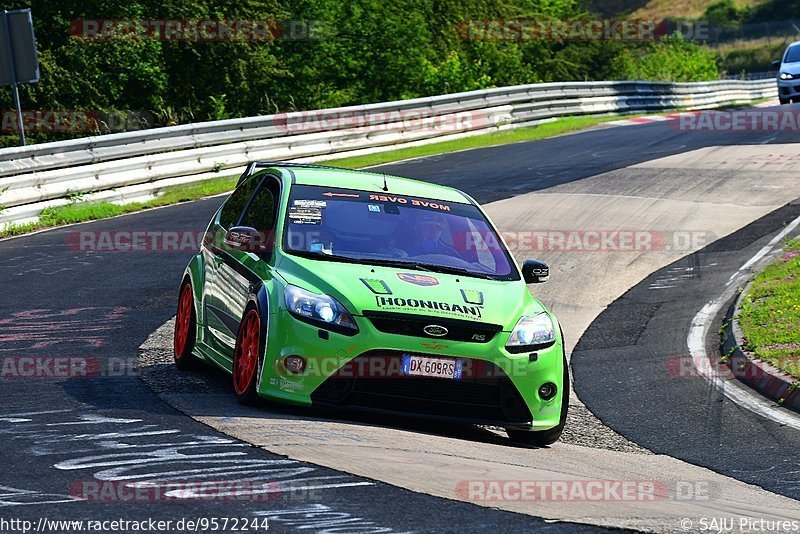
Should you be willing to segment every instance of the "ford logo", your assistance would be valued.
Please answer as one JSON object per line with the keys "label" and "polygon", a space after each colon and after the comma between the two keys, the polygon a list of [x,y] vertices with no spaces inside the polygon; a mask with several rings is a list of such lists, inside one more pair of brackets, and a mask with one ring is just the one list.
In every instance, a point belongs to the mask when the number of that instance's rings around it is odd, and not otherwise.
{"label": "ford logo", "polygon": [[423,328],[424,333],[431,336],[438,337],[442,337],[447,335],[449,331],[445,327],[437,325],[428,325]]}

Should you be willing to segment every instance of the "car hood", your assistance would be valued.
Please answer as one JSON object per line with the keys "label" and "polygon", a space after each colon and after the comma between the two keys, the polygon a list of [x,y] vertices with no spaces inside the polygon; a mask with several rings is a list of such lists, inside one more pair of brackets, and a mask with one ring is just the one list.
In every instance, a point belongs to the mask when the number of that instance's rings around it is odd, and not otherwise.
{"label": "car hood", "polygon": [[532,315],[546,310],[530,293],[523,281],[497,281],[465,276],[355,263],[329,262],[298,257],[285,256],[278,266],[278,273],[289,283],[313,292],[331,295],[344,305],[352,314],[359,315],[372,311],[397,313],[467,320],[499,325],[509,331],[523,314]]}
{"label": "car hood", "polygon": [[796,75],[800,74],[800,62],[793,62],[791,63],[783,63],[780,68],[780,72],[785,72],[789,74]]}

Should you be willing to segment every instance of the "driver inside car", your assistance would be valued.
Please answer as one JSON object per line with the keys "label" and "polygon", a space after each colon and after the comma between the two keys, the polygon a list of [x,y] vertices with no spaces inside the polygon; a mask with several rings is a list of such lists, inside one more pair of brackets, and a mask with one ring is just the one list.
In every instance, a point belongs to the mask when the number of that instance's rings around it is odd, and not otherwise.
{"label": "driver inside car", "polygon": [[436,214],[425,214],[414,226],[412,230],[412,242],[410,243],[409,252],[413,256],[436,254],[456,257],[460,257],[456,250],[451,246],[442,241],[441,237],[443,233],[447,228],[447,224],[443,216]]}

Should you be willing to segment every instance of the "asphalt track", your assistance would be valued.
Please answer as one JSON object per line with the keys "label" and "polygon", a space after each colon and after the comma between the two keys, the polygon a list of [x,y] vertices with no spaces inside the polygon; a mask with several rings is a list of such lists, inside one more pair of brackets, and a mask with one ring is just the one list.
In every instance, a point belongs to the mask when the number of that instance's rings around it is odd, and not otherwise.
{"label": "asphalt track", "polygon": [[[793,202],[741,230],[649,276],[606,309],[585,333],[571,357],[576,392],[602,421],[628,438],[657,453],[671,456],[800,500],[800,467],[796,456],[800,446],[800,431],[773,423],[726,400],[701,377],[688,372],[686,341],[692,315],[706,304],[709,289],[723,287],[732,273],[764,246],[770,237],[800,215],[800,202]],[[654,290],[665,278],[674,278],[676,272],[690,273],[669,288]],[[717,333],[722,325],[725,308],[710,330]],[[604,371],[613,367],[614,373]]]}
{"label": "asphalt track", "polygon": [[[0,416],[0,441],[6,466],[0,474],[0,518],[107,519],[270,516],[272,530],[322,531],[322,519],[374,532],[576,530],[577,524],[546,522],[531,515],[496,510],[416,492],[280,456],[223,435],[165,405],[130,369],[144,340],[174,314],[177,278],[191,253],[84,253],[66,245],[77,230],[202,230],[220,200],[212,199],[86,224],[0,242],[0,341],[0,357],[71,356],[94,358],[105,371],[95,377],[64,380],[1,378],[4,404]],[[677,379],[665,371],[665,360],[686,353],[686,331],[695,312],[719,291],[730,272],[736,269],[798,209],[793,206],[744,228],[673,266],[716,264],[711,271],[688,279],[673,290],[657,292],[648,289],[660,272],[638,284],[598,317],[578,344],[572,363],[577,392],[588,407],[607,425],[654,452],[678,458],[793,499],[798,499],[797,433],[758,417],[720,398],[700,380]],[[798,142],[798,133],[682,133],[663,123],[595,130],[556,138],[432,157],[381,167],[387,172],[457,186],[484,203],[513,198],[535,191],[580,185],[584,179],[705,147]],[[234,477],[246,467],[266,480],[281,480],[285,491],[254,501],[172,500],[168,502],[75,502],[68,498],[72,488],[86,480],[167,477],[180,481],[199,479],[230,457],[229,470],[216,472],[216,480]],[[468,431],[444,427],[438,432],[456,437]],[[437,429],[418,427],[421,442]],[[729,195],[723,175],[715,194]],[[513,448],[513,454],[536,454]]]}

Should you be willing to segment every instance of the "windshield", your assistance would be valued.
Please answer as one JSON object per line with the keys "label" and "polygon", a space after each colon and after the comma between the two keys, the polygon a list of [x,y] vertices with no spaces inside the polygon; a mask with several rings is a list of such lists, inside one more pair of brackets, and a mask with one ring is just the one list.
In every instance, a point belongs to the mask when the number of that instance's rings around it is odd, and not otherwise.
{"label": "windshield", "polygon": [[517,280],[519,276],[508,254],[494,230],[477,207],[473,205],[381,193],[313,186],[294,185],[292,189],[286,215],[284,245],[285,251],[308,255],[318,255],[340,261],[355,261],[506,280]]}
{"label": "windshield", "polygon": [[792,63],[800,61],[800,46],[792,46],[787,49],[785,57],[783,61],[785,63]]}

